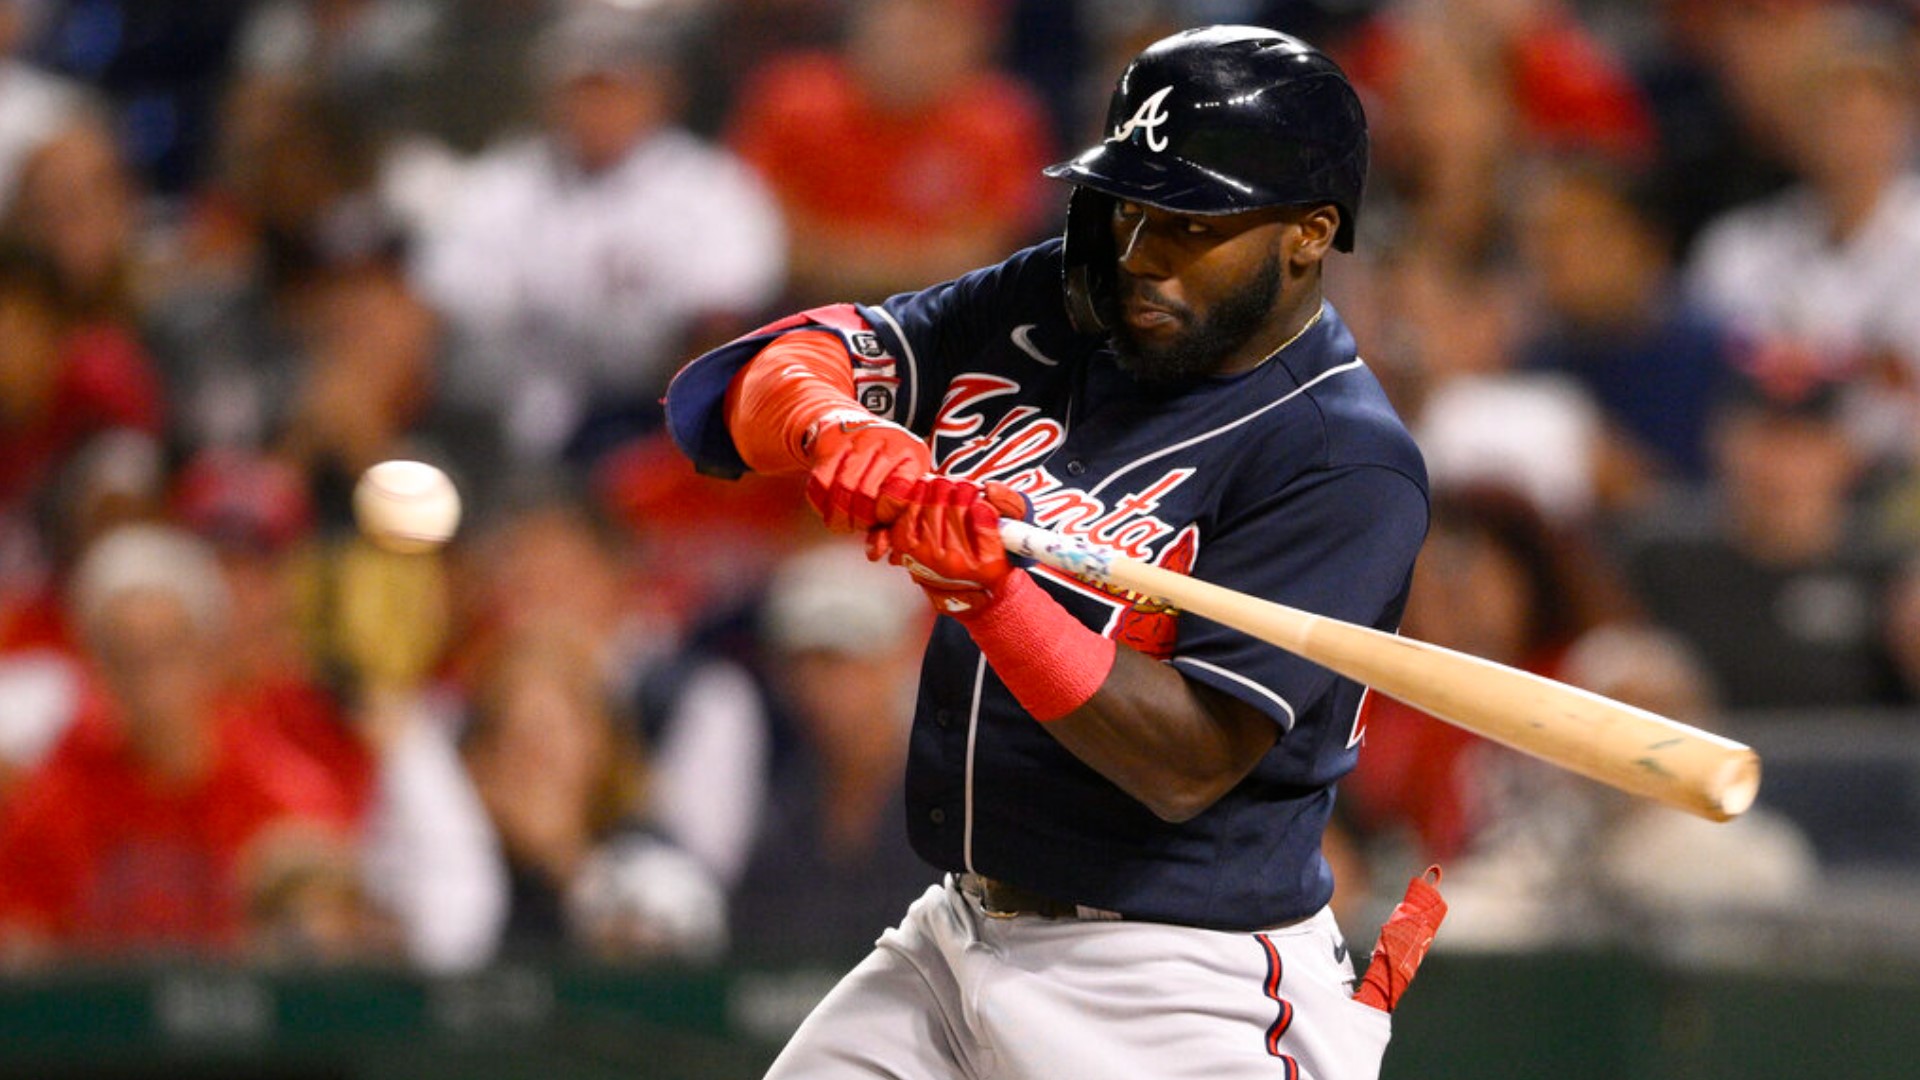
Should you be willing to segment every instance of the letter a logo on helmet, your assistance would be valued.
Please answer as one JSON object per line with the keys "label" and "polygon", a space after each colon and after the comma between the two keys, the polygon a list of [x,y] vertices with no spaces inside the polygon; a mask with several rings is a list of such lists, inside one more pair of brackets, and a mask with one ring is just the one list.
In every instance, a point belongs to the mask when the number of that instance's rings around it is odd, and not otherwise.
{"label": "letter a logo on helmet", "polygon": [[1168,140],[1156,130],[1170,118],[1161,106],[1174,87],[1170,85],[1158,90],[1144,100],[1129,119],[1116,127],[1106,142],[1124,142],[1136,131],[1143,131],[1146,145],[1152,151],[1161,152],[1167,149]]}

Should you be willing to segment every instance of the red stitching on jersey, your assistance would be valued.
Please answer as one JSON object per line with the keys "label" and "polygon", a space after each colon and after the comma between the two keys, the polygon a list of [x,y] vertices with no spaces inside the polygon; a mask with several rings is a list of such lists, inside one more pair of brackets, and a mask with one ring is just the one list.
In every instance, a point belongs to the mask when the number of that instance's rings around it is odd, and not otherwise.
{"label": "red stitching on jersey", "polygon": [[1269,1055],[1279,1058],[1285,1067],[1285,1080],[1299,1080],[1299,1068],[1296,1060],[1280,1050],[1280,1040],[1289,1029],[1294,1015],[1293,1005],[1280,995],[1283,966],[1279,952],[1269,937],[1264,934],[1254,934],[1266,953],[1268,969],[1263,989],[1266,996],[1278,1004],[1279,1010],[1275,1020],[1266,1031],[1266,1048]]}

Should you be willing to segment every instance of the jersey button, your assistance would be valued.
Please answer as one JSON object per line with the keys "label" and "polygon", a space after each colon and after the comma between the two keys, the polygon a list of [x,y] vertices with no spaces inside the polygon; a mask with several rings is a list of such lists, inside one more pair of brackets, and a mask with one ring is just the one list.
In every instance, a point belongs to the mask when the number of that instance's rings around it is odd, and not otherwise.
{"label": "jersey button", "polygon": [[929,811],[928,817],[932,824],[937,826],[943,825],[946,817],[943,809],[936,807]]}
{"label": "jersey button", "polygon": [[949,728],[953,722],[953,716],[950,710],[942,708],[937,710],[934,714],[933,718],[936,725],[943,729]]}
{"label": "jersey button", "polygon": [[1068,461],[1065,466],[1066,472],[1071,476],[1077,477],[1085,473],[1087,468],[1086,464],[1080,459],[1075,458]]}

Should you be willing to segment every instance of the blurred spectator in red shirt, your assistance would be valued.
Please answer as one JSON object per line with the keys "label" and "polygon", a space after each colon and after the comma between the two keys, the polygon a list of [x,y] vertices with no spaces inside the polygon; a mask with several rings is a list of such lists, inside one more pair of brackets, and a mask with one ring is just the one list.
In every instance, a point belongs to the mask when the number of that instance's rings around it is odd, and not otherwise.
{"label": "blurred spectator in red shirt", "polygon": [[[14,704],[0,720],[0,774],[29,763],[41,738],[60,729],[11,692],[20,689],[8,680],[22,673],[43,689],[70,681],[59,673],[73,647],[58,593],[63,571],[91,536],[114,522],[155,510],[163,472],[158,438],[162,415],[159,383],[131,342],[110,334],[74,333],[58,274],[49,259],[16,243],[0,243],[0,654],[10,666],[0,673],[0,693]],[[42,692],[31,700],[49,701]]]}
{"label": "blurred spectator in red shirt", "polygon": [[304,476],[288,462],[249,451],[228,448],[203,451],[184,463],[173,482],[172,503],[173,517],[216,549],[232,601],[233,642],[226,655],[237,678],[247,682],[266,682],[289,677],[311,679],[317,674],[300,633],[294,585],[288,580],[294,559],[313,540],[314,513]]}
{"label": "blurred spectator in red shirt", "polygon": [[73,562],[97,537],[127,523],[157,519],[163,511],[165,478],[162,449],[154,437],[125,427],[98,433],[71,453],[29,506],[10,516],[0,514],[0,529],[18,529],[0,541],[0,639],[0,775],[0,802],[20,776],[36,767],[72,723],[83,682],[78,647],[61,592]]}
{"label": "blurred spectator in red shirt", "polygon": [[446,635],[445,584],[436,558],[382,552],[362,542],[338,543],[318,533],[306,475],[284,459],[233,449],[205,450],[186,465],[175,488],[174,512],[215,546],[232,601],[226,662],[252,713],[328,770],[365,814],[364,830],[351,850],[310,832],[274,844],[256,860],[255,916],[269,925],[258,945],[270,958],[334,960],[402,952],[411,963],[434,972],[473,967],[491,955],[506,899],[496,843],[454,748],[453,722],[431,680]]}
{"label": "blurred spectator in red shirt", "polygon": [[741,608],[755,603],[771,566],[796,546],[821,539],[825,530],[799,499],[801,479],[792,477],[769,477],[751,473],[732,481],[701,475],[689,468],[664,432],[630,442],[602,461],[591,479],[594,496],[628,533],[623,539],[646,570],[648,606],[651,617],[684,626],[701,621],[716,611]]}
{"label": "blurred spectator in red shirt", "polygon": [[256,715],[275,724],[283,735],[328,766],[358,801],[370,789],[373,760],[337,687],[331,685],[309,612],[328,602],[318,594],[332,575],[314,535],[314,511],[304,475],[287,461],[234,449],[203,451],[182,468],[175,484],[173,511],[178,520],[213,546],[229,599],[229,633],[222,659],[227,678]]}
{"label": "blurred spectator in red shirt", "polygon": [[61,460],[94,433],[122,426],[157,434],[162,420],[161,390],[142,352],[128,339],[74,331],[63,309],[63,292],[54,267],[44,257],[17,246],[0,247],[0,513],[22,507],[49,478]]}
{"label": "blurred spectator in red shirt", "polygon": [[744,89],[731,122],[731,143],[774,185],[790,227],[791,290],[800,303],[883,297],[908,285],[955,276],[1034,236],[1042,206],[1039,173],[1052,148],[1045,110],[1034,90],[990,66],[1005,15],[993,0],[862,0],[854,5],[845,44],[838,53],[800,53],[770,61]]}
{"label": "blurred spectator in red shirt", "polygon": [[0,820],[0,941],[17,959],[44,950],[92,955],[235,948],[244,941],[248,854],[279,827],[294,822],[348,829],[355,802],[325,769],[224,693],[220,657],[230,601],[210,551],[186,534],[159,526],[128,526],[97,541],[78,565],[70,589],[74,618],[97,676],[75,721],[50,758],[22,784]]}
{"label": "blurred spectator in red shirt", "polygon": [[1640,159],[1652,151],[1654,130],[1648,104],[1624,62],[1560,0],[1425,0],[1392,5],[1354,41],[1350,69],[1355,77],[1392,91],[1421,86],[1403,78],[1421,49],[1442,41],[1499,71],[1519,122],[1519,133],[1529,146],[1541,149],[1593,151]]}
{"label": "blurred spectator in red shirt", "polygon": [[57,564],[72,551],[56,551],[64,538],[47,535],[45,499],[77,450],[98,434],[122,428],[158,437],[164,422],[163,388],[134,326],[132,308],[134,189],[102,122],[85,116],[42,143],[27,157],[0,222],[0,638],[10,636],[5,628],[21,591],[44,600]]}

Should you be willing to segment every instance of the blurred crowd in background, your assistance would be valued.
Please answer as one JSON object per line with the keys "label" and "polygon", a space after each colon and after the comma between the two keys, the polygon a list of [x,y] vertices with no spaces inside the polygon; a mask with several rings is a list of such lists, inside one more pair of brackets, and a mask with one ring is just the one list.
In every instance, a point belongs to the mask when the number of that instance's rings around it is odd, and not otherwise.
{"label": "blurred crowd in background", "polygon": [[[0,971],[183,955],[294,963],[394,963],[457,972],[522,954],[633,962],[855,958],[934,876],[906,847],[898,778],[928,611],[906,579],[820,529],[787,483],[699,478],[662,440],[658,396],[685,358],[792,309],[926,286],[1059,232],[1066,193],[1038,172],[1099,136],[1113,75],[1142,45],[1200,22],[1260,22],[1326,46],[1365,92],[1374,150],[1357,254],[1331,264],[1328,290],[1429,457],[1436,504],[1404,631],[1719,729],[1730,715],[1853,707],[1920,713],[1920,83],[1920,3],[1727,0],[0,0]],[[1730,827],[1630,804],[1374,697],[1361,770],[1343,787],[1329,851],[1357,939],[1408,871],[1441,859],[1457,892],[1445,943],[1587,940],[1678,905],[1798,905],[1820,885],[1820,851],[1787,816],[1762,807]],[[351,528],[350,486],[366,465],[398,456],[445,466],[468,500],[462,533],[438,556],[370,548]]]}

